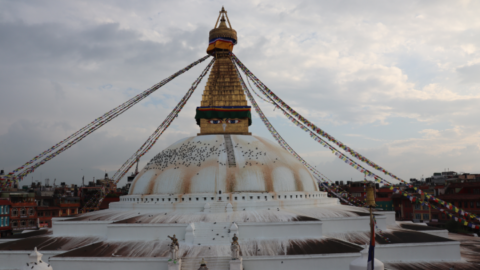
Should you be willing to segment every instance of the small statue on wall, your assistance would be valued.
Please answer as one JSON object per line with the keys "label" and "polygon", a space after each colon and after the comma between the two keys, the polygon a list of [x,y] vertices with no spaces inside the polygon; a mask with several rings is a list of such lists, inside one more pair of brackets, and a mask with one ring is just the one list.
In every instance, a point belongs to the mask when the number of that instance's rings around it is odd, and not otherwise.
{"label": "small statue on wall", "polygon": [[239,255],[240,249],[238,241],[238,238],[235,233],[232,239],[233,241],[231,245],[231,252],[232,260],[238,260],[240,257],[240,253]]}
{"label": "small statue on wall", "polygon": [[208,268],[206,264],[206,262],[203,257],[202,260],[200,263],[200,268],[199,266],[198,270],[208,270]]}
{"label": "small statue on wall", "polygon": [[177,239],[175,234],[174,233],[173,237],[168,236],[168,239],[169,237],[172,241],[171,245],[175,245],[175,246],[179,247],[178,239]]}
{"label": "small statue on wall", "polygon": [[168,236],[172,241],[173,242],[169,245],[170,247],[170,258],[173,262],[174,261],[178,260],[178,254],[179,246],[178,239],[177,239],[175,234],[174,233],[173,237]]}

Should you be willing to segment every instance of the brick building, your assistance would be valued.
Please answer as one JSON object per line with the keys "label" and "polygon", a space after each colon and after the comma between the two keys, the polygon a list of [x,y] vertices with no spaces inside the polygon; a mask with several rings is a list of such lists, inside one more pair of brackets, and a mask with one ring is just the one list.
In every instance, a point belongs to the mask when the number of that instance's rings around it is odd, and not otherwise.
{"label": "brick building", "polygon": [[75,195],[79,192],[76,186],[68,186],[63,183],[58,187],[40,186],[35,188],[37,207],[37,212],[39,219],[39,227],[52,227],[52,218],[55,217],[69,216],[78,214],[80,206],[80,199]]}
{"label": "brick building", "polygon": [[0,238],[11,235],[12,234],[12,230],[10,218],[11,214],[11,203],[9,200],[5,199],[0,199]]}
{"label": "brick building", "polygon": [[[464,181],[467,179],[463,179],[459,181],[447,184],[444,189],[444,193],[441,193],[441,190],[439,191],[438,198],[441,199],[478,216],[480,216],[480,182]],[[450,219],[446,214],[432,208],[432,213],[434,222],[444,223]]]}
{"label": "brick building", "polygon": [[38,227],[37,217],[35,197],[35,193],[31,192],[21,191],[8,191],[1,193],[0,198],[9,200],[11,204],[11,215],[10,219],[11,225],[13,232],[20,232],[26,230],[37,229]]}

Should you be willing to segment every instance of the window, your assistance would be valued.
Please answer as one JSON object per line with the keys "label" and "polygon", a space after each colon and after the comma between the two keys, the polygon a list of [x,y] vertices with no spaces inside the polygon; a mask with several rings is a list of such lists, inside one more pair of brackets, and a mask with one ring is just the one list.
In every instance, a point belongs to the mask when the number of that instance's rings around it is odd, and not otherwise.
{"label": "window", "polygon": [[473,193],[476,194],[480,194],[480,189],[473,189]]}
{"label": "window", "polygon": [[237,197],[235,195],[234,199],[237,200]]}
{"label": "window", "polygon": [[35,225],[35,221],[34,220],[30,220],[29,222],[29,226],[34,226]]}
{"label": "window", "polygon": [[21,226],[25,226],[26,224],[25,220],[21,220],[20,223]]}
{"label": "window", "polygon": [[3,227],[4,225],[4,217],[0,217],[0,227]]}
{"label": "window", "polygon": [[423,210],[428,210],[430,208],[428,206],[424,205],[423,208]]}
{"label": "window", "polygon": [[25,216],[26,214],[26,209],[24,208],[22,208],[20,212],[21,217],[22,216]]}
{"label": "window", "polygon": [[182,201],[184,201],[184,198],[182,198]]}
{"label": "window", "polygon": [[423,214],[423,220],[429,220],[430,218],[429,219],[429,214]]}
{"label": "window", "polygon": [[18,227],[18,222],[17,221],[13,221],[12,223],[12,227]]}
{"label": "window", "polygon": [[33,208],[29,208],[28,212],[30,216],[33,216],[34,214],[34,209]]}
{"label": "window", "polygon": [[474,208],[474,201],[470,201],[470,208]]}
{"label": "window", "polygon": [[477,202],[476,205],[477,208],[480,208],[480,202]]}
{"label": "window", "polygon": [[4,214],[4,211],[3,213],[4,209],[4,207],[2,204],[0,207],[0,214]]}
{"label": "window", "polygon": [[18,211],[17,208],[13,208],[12,212],[12,216],[16,216],[15,217],[18,215]]}
{"label": "window", "polygon": [[421,218],[421,214],[417,214],[419,213],[415,214],[415,219],[420,220]]}
{"label": "window", "polygon": [[189,201],[191,201],[191,198],[189,198]]}
{"label": "window", "polygon": [[414,207],[416,210],[421,210],[421,205],[419,204],[415,204]]}

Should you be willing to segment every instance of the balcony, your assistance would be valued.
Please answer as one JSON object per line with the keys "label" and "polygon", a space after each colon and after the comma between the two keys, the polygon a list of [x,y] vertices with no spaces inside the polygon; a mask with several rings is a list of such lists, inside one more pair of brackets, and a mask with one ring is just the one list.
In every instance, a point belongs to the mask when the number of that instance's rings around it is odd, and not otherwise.
{"label": "balcony", "polygon": [[79,202],[77,203],[61,203],[58,205],[62,208],[78,208],[80,207],[80,203]]}

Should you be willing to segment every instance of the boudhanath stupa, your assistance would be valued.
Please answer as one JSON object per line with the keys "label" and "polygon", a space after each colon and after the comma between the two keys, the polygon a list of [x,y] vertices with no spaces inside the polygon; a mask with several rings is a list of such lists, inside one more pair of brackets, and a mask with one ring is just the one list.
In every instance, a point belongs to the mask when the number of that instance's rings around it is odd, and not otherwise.
{"label": "boudhanath stupa", "polygon": [[[208,51],[215,59],[204,90],[200,106],[196,109],[195,120],[200,129],[197,135],[181,139],[156,155],[138,174],[132,183],[128,195],[121,197],[119,202],[111,203],[109,209],[81,214],[76,216],[54,218],[52,228],[0,243],[0,269],[24,269],[29,261],[28,256],[34,249],[42,252],[46,264],[56,270],[110,269],[123,270],[183,269],[194,270],[201,268],[213,270],[241,269],[250,270],[324,269],[336,270],[363,269],[352,261],[361,262],[370,239],[370,215],[368,209],[341,204],[338,198],[328,197],[327,192],[321,191],[315,177],[300,161],[274,141],[251,134],[249,128],[252,124],[251,109],[229,53],[237,41],[237,35],[223,9],[214,28],[210,31]],[[460,253],[460,242],[448,238],[448,231],[412,224],[408,226],[395,222],[395,212],[377,211],[375,215],[377,231],[375,257],[385,265],[385,269],[449,269],[442,267],[459,265],[460,269],[474,269],[475,265],[466,264]]]}

